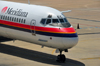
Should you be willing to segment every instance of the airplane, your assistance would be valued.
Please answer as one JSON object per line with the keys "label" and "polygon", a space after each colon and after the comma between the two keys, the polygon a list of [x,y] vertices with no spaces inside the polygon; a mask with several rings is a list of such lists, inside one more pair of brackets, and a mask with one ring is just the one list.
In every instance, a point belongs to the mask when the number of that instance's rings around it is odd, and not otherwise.
{"label": "airplane", "polygon": [[55,51],[59,52],[58,51],[61,53],[57,56],[57,62],[62,62],[62,63],[66,61],[66,58],[64,54],[62,54],[62,51],[68,52],[68,48],[69,49],[75,46],[78,42],[78,36],[75,30],[72,26],[68,21],[66,17],[63,14],[63,13],[68,12],[70,12],[70,10],[64,11],[60,11],[56,9],[49,7],[45,6],[35,5],[20,3],[13,2],[7,1],[0,1],[0,36],[1,36],[13,39],[14,40],[19,40],[28,42],[37,44],[42,46],[42,47],[46,46],[47,47],[54,48],[58,49]]}

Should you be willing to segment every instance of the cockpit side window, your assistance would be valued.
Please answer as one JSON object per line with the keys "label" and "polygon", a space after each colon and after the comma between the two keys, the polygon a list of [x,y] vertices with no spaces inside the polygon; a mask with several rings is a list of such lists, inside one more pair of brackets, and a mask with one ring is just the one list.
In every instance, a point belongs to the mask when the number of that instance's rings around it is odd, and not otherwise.
{"label": "cockpit side window", "polygon": [[68,21],[65,17],[64,20],[65,22],[69,22]]}
{"label": "cockpit side window", "polygon": [[52,19],[52,23],[59,23],[58,19]]}
{"label": "cockpit side window", "polygon": [[47,19],[46,24],[47,24],[51,23],[51,19]]}
{"label": "cockpit side window", "polygon": [[45,25],[46,19],[42,19],[40,23],[44,25]]}

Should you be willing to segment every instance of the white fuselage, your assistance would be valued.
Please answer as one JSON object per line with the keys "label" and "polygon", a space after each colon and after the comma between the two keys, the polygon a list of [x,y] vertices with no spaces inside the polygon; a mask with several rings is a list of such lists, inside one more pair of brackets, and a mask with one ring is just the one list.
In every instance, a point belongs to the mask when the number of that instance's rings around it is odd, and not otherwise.
{"label": "white fuselage", "polygon": [[[10,38],[17,40],[27,41],[28,42],[35,43],[41,45],[50,47],[60,49],[68,49],[76,45],[78,41],[78,37],[73,27],[72,26],[68,27],[64,27],[56,26],[48,25],[51,24],[52,24],[54,19],[58,19],[58,21],[59,23],[56,24],[60,24],[60,19],[62,19],[66,17],[59,11],[53,8],[44,6],[35,5],[31,5],[19,3],[10,2],[4,1],[0,1],[0,36],[2,36]],[[44,23],[42,24],[44,18],[45,21],[45,25]],[[50,24],[46,24],[47,22]]]}

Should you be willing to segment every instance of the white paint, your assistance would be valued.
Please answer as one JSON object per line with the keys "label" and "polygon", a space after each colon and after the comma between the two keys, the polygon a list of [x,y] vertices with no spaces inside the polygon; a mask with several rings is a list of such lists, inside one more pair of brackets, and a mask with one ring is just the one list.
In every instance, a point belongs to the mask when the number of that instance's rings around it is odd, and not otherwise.
{"label": "white paint", "polygon": [[[4,1],[0,1],[0,15],[3,15],[11,17],[25,19],[26,21],[27,22],[23,25],[29,25],[30,28],[29,29],[33,28],[31,27],[32,25],[35,29],[36,25],[37,27],[41,27],[46,28],[44,27],[49,28],[57,28],[57,30],[62,30],[60,29],[58,28],[60,27],[52,26],[44,26],[40,23],[41,19],[45,18],[48,19],[48,15],[52,15],[52,19],[58,19],[57,15],[58,16],[62,17],[60,18],[64,18],[66,17],[62,14],[63,13],[53,8],[45,6],[35,5],[31,5],[27,4],[19,3]],[[35,34],[37,35],[33,34],[35,35],[31,34],[36,32],[34,31],[26,32],[19,30],[14,29],[6,28],[0,26],[0,35],[6,37],[8,37],[14,39],[25,41],[38,44],[44,46],[50,47],[53,48],[64,49],[68,49],[72,47],[77,44],[78,38],[76,37],[77,38],[69,37],[71,38],[65,37],[58,37],[50,36]],[[19,16],[13,14],[15,10],[17,12],[19,10],[23,12],[27,12],[28,13],[27,17],[22,17],[21,15]],[[11,14],[8,14],[6,13],[9,7],[10,8],[13,10],[11,10]],[[4,7],[7,7],[7,10],[6,9],[5,13],[1,13],[1,12]],[[39,41],[39,39],[41,39],[44,41]],[[52,37],[52,40],[50,40],[50,37]],[[34,21],[35,21],[33,25],[32,22]],[[45,41],[47,42],[42,42]],[[6,21],[8,21],[7,19]],[[60,28],[62,28],[61,26]],[[63,29],[62,31],[64,31]]]}

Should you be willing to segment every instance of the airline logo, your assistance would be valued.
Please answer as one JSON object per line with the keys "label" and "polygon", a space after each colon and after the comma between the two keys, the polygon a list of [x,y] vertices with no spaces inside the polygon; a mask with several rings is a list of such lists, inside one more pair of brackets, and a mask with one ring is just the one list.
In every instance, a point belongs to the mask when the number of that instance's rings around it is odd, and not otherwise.
{"label": "airline logo", "polygon": [[9,7],[8,9],[8,7],[4,7],[1,12],[2,13],[3,13],[11,15],[19,16],[23,17],[27,17],[28,13],[29,12],[25,12],[21,9],[18,9],[14,10],[14,9]]}
{"label": "airline logo", "polygon": [[6,11],[8,7],[4,7],[1,12],[1,13],[5,13],[5,11]]}

